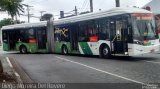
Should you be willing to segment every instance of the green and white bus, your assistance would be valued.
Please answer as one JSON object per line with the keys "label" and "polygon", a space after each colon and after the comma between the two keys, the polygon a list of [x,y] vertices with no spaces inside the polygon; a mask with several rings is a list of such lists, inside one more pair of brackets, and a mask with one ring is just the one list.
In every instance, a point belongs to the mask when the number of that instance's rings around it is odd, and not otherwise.
{"label": "green and white bus", "polygon": [[40,22],[42,23],[26,24],[20,24],[16,25],[4,26],[2,29],[2,34],[3,50],[6,51],[20,51],[20,53],[24,53],[31,52],[29,53],[42,52],[48,52],[47,47],[47,32],[46,34],[47,29],[46,22]]}
{"label": "green and white bus", "polygon": [[[98,55],[101,57],[107,58],[113,55],[123,55],[130,56],[137,55],[159,51],[159,47],[160,45],[159,41],[158,32],[155,23],[154,15],[149,11],[137,8],[116,8],[106,11],[96,12],[98,13],[92,13],[61,19],[53,22],[52,26],[48,26],[47,22],[24,24],[18,25],[6,26],[2,28],[3,39],[3,49],[6,51],[16,50],[22,53],[31,52],[31,53],[38,52],[50,52],[66,54],[73,54],[94,55]],[[20,32],[14,33],[14,31],[26,31],[25,35],[17,35],[22,33]],[[24,37],[27,37],[27,41],[23,41]]]}

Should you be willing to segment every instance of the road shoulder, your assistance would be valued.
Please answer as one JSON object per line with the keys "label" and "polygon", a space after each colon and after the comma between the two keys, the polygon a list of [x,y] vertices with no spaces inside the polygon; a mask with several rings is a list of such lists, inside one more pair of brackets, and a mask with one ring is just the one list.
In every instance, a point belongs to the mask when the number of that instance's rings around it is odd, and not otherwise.
{"label": "road shoulder", "polygon": [[11,57],[9,58],[15,70],[20,76],[23,83],[34,83],[34,82],[28,75],[24,70],[21,65],[17,62],[15,58]]}

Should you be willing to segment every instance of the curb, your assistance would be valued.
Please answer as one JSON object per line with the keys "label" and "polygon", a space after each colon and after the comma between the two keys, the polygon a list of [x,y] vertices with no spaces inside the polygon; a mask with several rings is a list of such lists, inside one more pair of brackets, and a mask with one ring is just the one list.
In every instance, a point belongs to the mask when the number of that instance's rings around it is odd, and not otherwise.
{"label": "curb", "polygon": [[3,70],[1,60],[0,61],[0,74],[4,73],[3,72]]}
{"label": "curb", "polygon": [[20,65],[18,61],[15,61],[17,60],[13,57],[11,57],[10,60],[15,70],[20,76],[20,77],[24,84],[25,83],[35,83],[30,77],[24,70],[22,66]]}
{"label": "curb", "polygon": [[4,74],[9,74],[7,75],[13,76],[17,83],[22,84],[23,83],[20,76],[15,70],[9,58],[7,57],[2,59],[1,60],[3,71]]}

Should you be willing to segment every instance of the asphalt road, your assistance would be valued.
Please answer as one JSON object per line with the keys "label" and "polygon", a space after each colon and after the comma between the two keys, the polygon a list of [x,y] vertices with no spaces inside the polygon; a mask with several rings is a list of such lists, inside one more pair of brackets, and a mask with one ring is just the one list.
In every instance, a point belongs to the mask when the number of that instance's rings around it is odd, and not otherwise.
{"label": "asphalt road", "polygon": [[138,56],[130,57],[115,57],[111,59],[102,59],[95,56],[90,57],[92,56],[73,55],[69,55],[65,56],[66,55],[52,54],[27,54],[9,53],[5,53],[1,52],[2,57],[3,56],[7,56],[15,58],[20,64],[24,70],[30,77],[33,81],[40,83],[134,83],[141,84],[156,83],[160,83],[160,55],[159,53],[151,54],[147,54]]}

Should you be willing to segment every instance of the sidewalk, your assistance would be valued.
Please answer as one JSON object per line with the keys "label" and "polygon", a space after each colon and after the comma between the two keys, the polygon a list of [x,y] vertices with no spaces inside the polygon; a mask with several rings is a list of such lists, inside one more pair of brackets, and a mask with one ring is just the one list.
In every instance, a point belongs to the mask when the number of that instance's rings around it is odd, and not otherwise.
{"label": "sidewalk", "polygon": [[[20,88],[12,88],[17,86],[14,84],[19,84],[30,83],[34,83],[30,78],[24,71],[17,61],[15,60],[17,59],[5,57],[0,57],[0,89],[18,89]],[[8,88],[10,86],[6,86],[7,88],[5,88],[5,84],[6,85],[11,85],[11,88]]]}
{"label": "sidewalk", "polygon": [[10,73],[13,72],[11,68],[10,70],[8,63],[7,65],[7,61],[6,60],[5,62],[3,57],[0,57],[0,83],[16,83],[15,76],[14,78],[13,74]]}
{"label": "sidewalk", "polygon": [[22,67],[23,65],[22,66],[15,60],[17,59],[11,58],[10,59],[10,60],[16,72],[20,75],[21,79],[23,82],[24,83],[34,83],[34,82],[29,76],[23,69]]}

